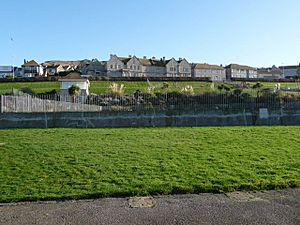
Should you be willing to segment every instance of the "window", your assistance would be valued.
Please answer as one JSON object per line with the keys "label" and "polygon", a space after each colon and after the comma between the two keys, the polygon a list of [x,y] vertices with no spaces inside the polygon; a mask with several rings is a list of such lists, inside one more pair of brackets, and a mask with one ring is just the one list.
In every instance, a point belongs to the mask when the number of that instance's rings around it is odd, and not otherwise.
{"label": "window", "polygon": [[118,69],[121,69],[121,65],[118,65]]}
{"label": "window", "polygon": [[110,68],[113,69],[113,65],[110,65]]}

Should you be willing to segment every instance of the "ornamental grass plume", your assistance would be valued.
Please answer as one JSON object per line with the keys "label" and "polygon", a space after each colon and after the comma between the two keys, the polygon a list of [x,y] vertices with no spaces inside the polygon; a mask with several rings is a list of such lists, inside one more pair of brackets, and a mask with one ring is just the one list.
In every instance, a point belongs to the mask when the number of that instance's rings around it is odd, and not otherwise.
{"label": "ornamental grass plume", "polygon": [[190,85],[186,85],[183,89],[182,87],[181,93],[186,95],[189,96],[193,96],[195,94],[194,91],[193,87]]}
{"label": "ornamental grass plume", "polygon": [[119,97],[123,96],[124,94],[124,88],[125,90],[124,84],[118,84],[113,82],[109,87],[109,93],[114,96]]}

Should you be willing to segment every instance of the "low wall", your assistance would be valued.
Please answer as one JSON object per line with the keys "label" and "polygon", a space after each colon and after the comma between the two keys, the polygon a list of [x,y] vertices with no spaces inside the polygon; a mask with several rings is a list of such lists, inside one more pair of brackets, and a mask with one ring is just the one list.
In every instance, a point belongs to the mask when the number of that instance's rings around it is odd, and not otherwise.
{"label": "low wall", "polygon": [[221,110],[211,110],[200,112],[162,111],[164,112],[64,112],[42,113],[0,113],[0,128],[96,128],[119,127],[153,127],[176,126],[230,126],[265,125],[300,125],[300,110],[293,110],[279,109],[273,110],[262,108],[260,109],[248,111],[244,110],[231,110],[227,111]]}

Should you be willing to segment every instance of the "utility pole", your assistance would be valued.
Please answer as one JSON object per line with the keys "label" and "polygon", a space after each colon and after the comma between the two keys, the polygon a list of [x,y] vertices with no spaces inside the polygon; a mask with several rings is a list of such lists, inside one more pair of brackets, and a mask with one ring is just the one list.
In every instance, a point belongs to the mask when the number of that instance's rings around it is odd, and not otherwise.
{"label": "utility pole", "polygon": [[12,46],[11,44],[12,48],[11,47],[12,51],[12,75],[13,77],[12,76],[13,81],[15,77],[14,62],[14,53],[13,44],[14,40],[12,36],[11,35],[10,39]]}

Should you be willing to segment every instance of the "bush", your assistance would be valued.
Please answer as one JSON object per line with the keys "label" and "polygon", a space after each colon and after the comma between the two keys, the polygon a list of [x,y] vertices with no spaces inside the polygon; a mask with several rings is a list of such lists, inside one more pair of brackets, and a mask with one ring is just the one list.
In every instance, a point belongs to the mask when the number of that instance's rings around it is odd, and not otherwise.
{"label": "bush", "polygon": [[35,93],[30,87],[24,86],[26,87],[21,87],[20,90],[21,92],[31,95],[35,95]]}
{"label": "bush", "polygon": [[68,89],[68,93],[72,96],[79,96],[80,94],[80,87],[76,86],[77,85],[73,85]]}

